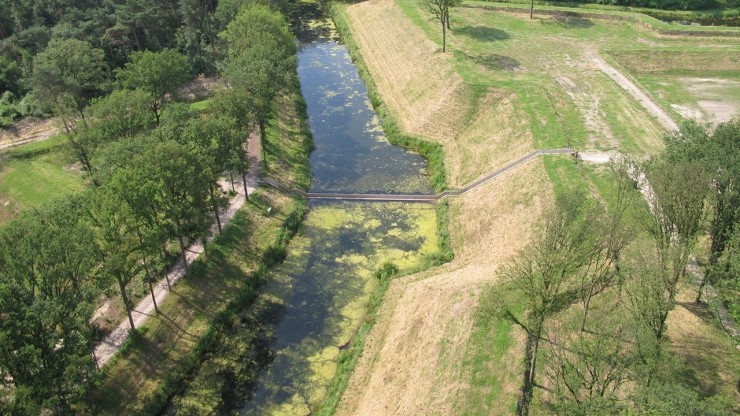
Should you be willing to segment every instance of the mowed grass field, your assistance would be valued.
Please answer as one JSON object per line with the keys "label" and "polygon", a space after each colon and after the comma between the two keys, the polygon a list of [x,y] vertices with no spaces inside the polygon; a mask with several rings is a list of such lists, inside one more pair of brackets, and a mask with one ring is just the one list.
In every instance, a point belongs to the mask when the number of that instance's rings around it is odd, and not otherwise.
{"label": "mowed grass field", "polygon": [[86,187],[83,176],[78,167],[74,158],[67,150],[66,142],[63,137],[57,136],[45,141],[23,145],[18,147],[0,151],[0,224],[6,222],[25,209],[39,206],[56,198],[81,191]]}
{"label": "mowed grass field", "polygon": [[[625,60],[615,58],[615,51],[651,55],[654,51],[703,53],[740,51],[739,39],[662,36],[642,25],[628,21],[546,16],[529,20],[528,15],[462,7],[453,9],[447,53],[441,53],[441,29],[414,0],[372,0],[353,5],[335,5],[334,13],[348,43],[360,47],[354,54],[378,91],[384,109],[406,133],[443,144],[450,187],[458,187],[535,148],[572,146],[580,150],[616,150],[644,158],[661,151],[665,129],[633,98],[591,62],[598,55],[620,69],[653,97],[658,94],[642,75],[625,68]],[[515,253],[536,237],[536,225],[557,194],[579,187],[598,200],[609,192],[610,177],[604,168],[573,164],[569,157],[557,156],[534,160],[451,203],[449,217],[455,260],[441,267],[393,281],[338,409],[337,414],[511,414],[515,408],[521,379],[524,337],[519,329],[492,316],[492,305],[499,300],[492,290],[501,284],[500,267]],[[714,326],[706,311],[687,304],[677,307],[670,319],[671,350],[682,363],[683,380],[703,392],[735,394],[732,374],[740,367],[740,358],[725,334]],[[696,346],[712,351],[697,360]],[[672,97],[658,103],[671,112]],[[547,394],[537,393],[539,404],[549,400]],[[674,89],[690,101],[690,91]],[[665,71],[651,76],[669,76]]]}

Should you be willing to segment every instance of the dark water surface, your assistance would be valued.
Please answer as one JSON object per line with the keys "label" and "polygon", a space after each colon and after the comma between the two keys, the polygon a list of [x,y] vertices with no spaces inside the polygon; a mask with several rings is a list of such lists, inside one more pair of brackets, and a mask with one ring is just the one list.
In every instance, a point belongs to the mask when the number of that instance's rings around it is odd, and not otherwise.
{"label": "dark water surface", "polygon": [[[243,406],[242,415],[307,415],[320,408],[328,386],[336,372],[338,354],[348,343],[361,324],[368,299],[377,283],[372,273],[385,261],[391,261],[402,270],[410,270],[437,250],[436,215],[433,205],[401,203],[314,202],[301,230],[291,243],[286,261],[273,272],[264,290],[282,304],[280,318],[275,326],[274,359],[259,379],[255,391]],[[365,86],[350,58],[346,47],[340,43],[329,19],[322,18],[303,22],[302,30],[304,41],[300,50],[298,73],[316,148],[311,155],[312,191],[406,193],[433,193],[425,173],[426,164],[420,156],[389,144],[370,105]]]}

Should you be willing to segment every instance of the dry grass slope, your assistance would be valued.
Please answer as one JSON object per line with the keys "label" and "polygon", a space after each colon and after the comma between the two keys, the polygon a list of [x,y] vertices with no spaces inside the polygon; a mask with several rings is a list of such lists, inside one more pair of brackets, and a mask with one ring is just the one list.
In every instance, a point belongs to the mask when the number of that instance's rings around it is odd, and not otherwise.
{"label": "dry grass slope", "polygon": [[[480,292],[484,284],[497,281],[497,269],[503,261],[520,249],[532,238],[533,226],[552,198],[552,192],[541,159],[534,159],[514,172],[505,175],[453,202],[450,214],[452,238],[457,257],[454,262],[437,269],[398,279],[390,287],[374,328],[369,335],[362,355],[338,410],[338,415],[385,415],[454,414],[453,406],[463,407],[467,397],[469,376],[463,368],[460,358],[469,339]],[[521,348],[511,348],[510,367],[496,369],[504,387],[493,408],[506,409],[516,400]]]}
{"label": "dry grass slope", "polygon": [[422,30],[411,23],[394,1],[372,0],[346,8],[346,16],[363,57],[385,103],[405,133],[418,136],[441,143],[444,147],[450,187],[460,187],[519,155],[531,150],[531,138],[526,120],[514,104],[517,98],[510,90],[492,88],[482,91],[466,83],[454,71],[452,57],[441,53],[438,46],[426,36]]}

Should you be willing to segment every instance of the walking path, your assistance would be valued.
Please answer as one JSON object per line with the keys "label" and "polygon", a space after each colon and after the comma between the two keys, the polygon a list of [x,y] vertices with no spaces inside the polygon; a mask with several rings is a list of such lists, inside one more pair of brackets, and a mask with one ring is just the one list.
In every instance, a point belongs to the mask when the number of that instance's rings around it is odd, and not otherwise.
{"label": "walking path", "polygon": [[432,203],[444,198],[463,195],[472,190],[481,186],[537,156],[543,155],[566,154],[573,154],[573,149],[565,148],[560,149],[555,149],[535,150],[513,161],[499,169],[470,184],[459,190],[447,190],[438,194],[374,194],[352,193],[327,193],[307,192],[300,190],[291,189],[270,178],[266,178],[259,180],[260,183],[268,185],[287,193],[291,193],[312,200],[335,200],[358,201],[383,202],[399,201],[404,202],[425,202]]}
{"label": "walking path", "polygon": [[667,112],[666,112],[635,84],[622,73],[598,56],[594,56],[591,61],[603,72],[615,81],[618,85],[629,93],[650,113],[655,116],[658,120],[667,130],[672,131],[678,130],[678,125]]}
{"label": "walking path", "polygon": [[[126,317],[100,344],[95,347],[94,353],[99,367],[107,363],[110,359],[120,348],[128,338],[130,330],[130,325]],[[170,286],[174,286],[185,274],[187,267],[181,258],[167,271],[167,277],[159,281],[154,288],[154,295],[157,305],[161,305],[170,293]],[[247,185],[248,193],[252,194],[256,188],[260,165],[259,156],[259,138],[253,133],[248,140],[248,150],[250,167],[247,177]],[[135,306],[132,312],[135,327],[139,328],[148,319],[152,316],[156,317],[153,300],[150,293]],[[226,226],[245,202],[242,183],[237,180],[235,188],[238,194],[231,200],[229,208],[219,215],[222,226]],[[186,248],[186,257],[189,266],[203,251],[203,244],[199,241]],[[215,222],[211,227],[209,242],[219,233]],[[226,181],[221,181],[220,186],[227,191],[232,185]],[[96,313],[94,317],[103,312],[107,305],[103,305]]]}

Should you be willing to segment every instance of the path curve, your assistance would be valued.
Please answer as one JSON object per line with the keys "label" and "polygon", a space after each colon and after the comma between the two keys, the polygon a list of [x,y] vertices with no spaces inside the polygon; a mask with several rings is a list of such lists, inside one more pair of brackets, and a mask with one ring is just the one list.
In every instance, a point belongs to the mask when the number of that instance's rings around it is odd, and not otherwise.
{"label": "path curve", "polygon": [[643,91],[628,78],[614,67],[610,65],[599,56],[593,56],[592,61],[597,67],[631,95],[651,114],[656,117],[663,127],[670,131],[678,130],[679,126],[668,113],[664,110]]}
{"label": "path curve", "polygon": [[[121,347],[129,337],[130,329],[128,318],[126,316],[119,325],[95,347],[94,354],[98,366],[104,366]],[[185,274],[187,268],[180,256],[167,272],[167,277],[160,280],[154,288],[154,295],[156,299],[157,305],[161,305],[170,293],[170,286],[174,286]],[[248,194],[252,194],[257,189],[260,166],[260,160],[259,137],[253,131],[248,140],[248,157],[250,166],[246,181]],[[150,292],[145,297],[136,305],[132,311],[135,327],[139,328],[151,317],[157,317],[154,306]],[[238,179],[233,186],[237,191],[237,195],[231,200],[228,209],[219,215],[222,226],[226,226],[245,202],[242,182]],[[200,240],[186,248],[186,257],[189,265],[204,251]],[[209,243],[218,233],[217,225],[214,221],[210,229],[211,235],[208,239]],[[225,191],[231,188],[231,183],[224,180],[218,182]],[[105,305],[96,311],[96,316],[107,306]],[[170,285],[166,282],[169,278]]]}

